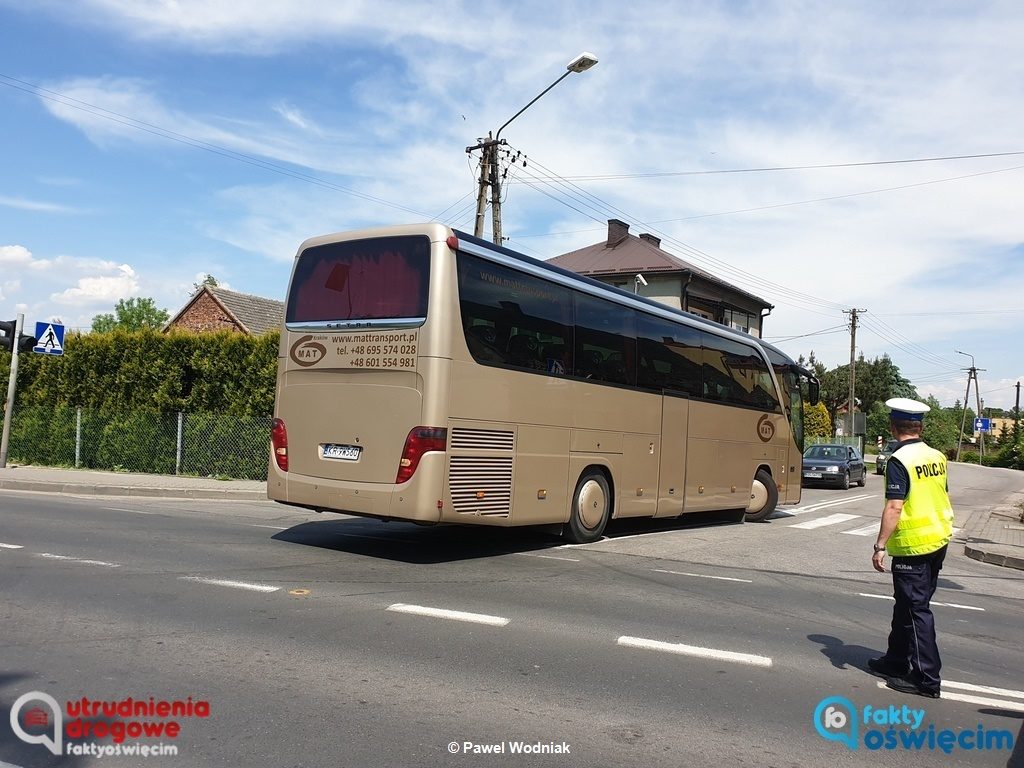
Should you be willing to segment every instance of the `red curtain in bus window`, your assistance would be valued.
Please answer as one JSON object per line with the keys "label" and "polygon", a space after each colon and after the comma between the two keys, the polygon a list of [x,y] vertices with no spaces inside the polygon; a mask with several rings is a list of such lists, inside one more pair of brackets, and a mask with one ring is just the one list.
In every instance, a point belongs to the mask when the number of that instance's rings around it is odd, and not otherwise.
{"label": "red curtain in bus window", "polygon": [[342,296],[347,300],[350,318],[383,318],[415,316],[420,313],[419,300],[421,281],[420,270],[411,265],[403,253],[392,251],[387,251],[374,255],[358,255],[353,259]]}
{"label": "red curtain in bus window", "polygon": [[317,261],[310,273],[302,279],[295,296],[294,321],[316,321],[399,318],[424,316],[426,312],[426,269],[428,262],[412,263],[405,253],[390,250],[373,253],[357,253],[346,259],[340,260],[326,256]]}

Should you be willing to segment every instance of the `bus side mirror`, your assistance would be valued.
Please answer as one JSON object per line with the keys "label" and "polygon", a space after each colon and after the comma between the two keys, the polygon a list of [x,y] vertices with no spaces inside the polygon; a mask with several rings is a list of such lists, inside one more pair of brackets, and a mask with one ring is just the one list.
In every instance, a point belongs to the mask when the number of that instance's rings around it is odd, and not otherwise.
{"label": "bus side mirror", "polygon": [[817,405],[820,397],[820,384],[816,379],[811,378],[808,383],[808,401],[810,405]]}

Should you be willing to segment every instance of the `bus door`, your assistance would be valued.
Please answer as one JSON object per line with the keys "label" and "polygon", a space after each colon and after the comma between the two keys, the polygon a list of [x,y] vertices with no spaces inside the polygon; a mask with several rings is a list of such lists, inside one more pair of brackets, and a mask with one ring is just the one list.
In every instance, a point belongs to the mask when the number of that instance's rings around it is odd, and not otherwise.
{"label": "bus door", "polygon": [[681,393],[676,395],[666,391],[662,400],[661,447],[657,510],[656,517],[676,517],[683,513],[684,506],[686,459],[689,408],[690,400]]}

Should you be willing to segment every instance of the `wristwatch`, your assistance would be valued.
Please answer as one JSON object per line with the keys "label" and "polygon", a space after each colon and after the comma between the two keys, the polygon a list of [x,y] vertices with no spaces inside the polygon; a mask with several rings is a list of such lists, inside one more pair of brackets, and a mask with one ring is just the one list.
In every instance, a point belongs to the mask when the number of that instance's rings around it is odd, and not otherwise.
{"label": "wristwatch", "polygon": [[880,546],[876,544],[876,545],[873,546],[873,551],[876,553],[883,552],[887,549],[884,545]]}

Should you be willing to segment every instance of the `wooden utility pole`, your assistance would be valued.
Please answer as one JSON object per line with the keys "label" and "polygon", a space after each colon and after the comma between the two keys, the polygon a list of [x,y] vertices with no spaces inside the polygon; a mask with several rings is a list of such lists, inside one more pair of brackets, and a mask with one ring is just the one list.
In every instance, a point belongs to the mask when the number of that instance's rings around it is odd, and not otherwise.
{"label": "wooden utility pole", "polygon": [[15,324],[11,338],[12,342],[9,380],[2,432],[0,436],[0,468],[5,468],[7,463],[10,431],[16,394],[16,387],[18,367],[19,344],[24,323],[24,315],[19,313],[16,318]]}
{"label": "wooden utility pole", "polygon": [[[976,368],[973,355],[956,350],[953,351],[971,357],[972,361],[971,367],[963,370],[968,371],[967,387],[963,404],[961,425],[957,448],[956,461],[959,461],[960,457],[962,439],[966,423],[966,416],[972,380],[974,383],[977,409],[976,413],[978,418],[982,418],[981,409],[981,403],[977,377],[977,372],[987,370]],[[981,459],[984,455],[984,432],[979,429],[979,464],[981,463]]]}
{"label": "wooden utility pole", "polygon": [[867,311],[863,309],[852,308],[849,310],[844,310],[844,314],[850,314],[850,330],[851,334],[849,376],[849,388],[847,410],[848,417],[847,421],[848,427],[847,433],[848,437],[852,437],[854,433],[855,374],[856,334],[858,317],[858,313]]}

